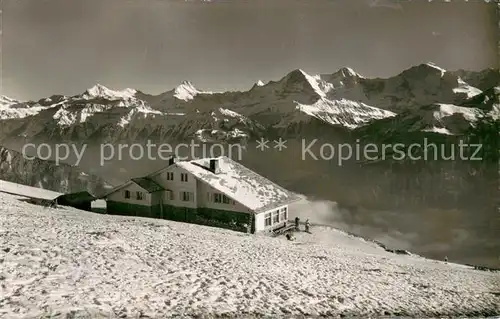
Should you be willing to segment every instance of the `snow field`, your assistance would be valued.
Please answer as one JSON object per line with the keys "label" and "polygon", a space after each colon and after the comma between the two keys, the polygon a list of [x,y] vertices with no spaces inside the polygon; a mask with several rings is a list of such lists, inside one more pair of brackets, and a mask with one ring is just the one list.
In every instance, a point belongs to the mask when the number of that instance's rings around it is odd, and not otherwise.
{"label": "snow field", "polygon": [[178,316],[270,316],[275,317],[356,315],[360,316],[401,315],[420,317],[475,315],[492,315],[500,313],[500,274],[474,270],[469,267],[429,260],[416,256],[394,255],[371,243],[325,227],[312,227],[313,234],[296,233],[297,241],[291,242],[282,237],[274,238],[236,233],[220,229],[162,220],[93,214],[70,208],[43,208],[20,201],[18,197],[0,193],[1,279],[0,318],[33,318],[45,315],[72,315],[76,317],[134,317],[147,316],[155,318]]}

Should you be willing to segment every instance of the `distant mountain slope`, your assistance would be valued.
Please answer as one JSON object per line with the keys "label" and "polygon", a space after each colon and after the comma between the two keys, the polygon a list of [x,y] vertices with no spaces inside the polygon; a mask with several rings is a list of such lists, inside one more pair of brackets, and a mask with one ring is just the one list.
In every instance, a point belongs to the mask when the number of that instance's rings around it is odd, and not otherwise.
{"label": "distant mountain slope", "polygon": [[496,118],[500,118],[500,86],[496,86],[488,89],[483,92],[482,93],[468,99],[461,103],[461,105],[466,107],[479,109]]}
{"label": "distant mountain slope", "polygon": [[500,83],[500,73],[498,69],[489,68],[484,70],[478,71],[463,70],[463,69],[451,72],[453,74],[460,77],[463,80],[473,86],[483,91],[499,85]]}
{"label": "distant mountain slope", "polygon": [[357,131],[369,132],[368,134],[389,136],[392,134],[429,132],[448,135],[460,135],[465,133],[478,118],[486,114],[479,108],[472,108],[450,104],[443,104],[437,103],[431,105],[423,106],[419,109],[415,111],[409,111],[403,112],[394,117],[389,118],[371,123],[364,127],[359,128]]}
{"label": "distant mountain slope", "polygon": [[73,166],[65,164],[56,165],[54,162],[46,161],[37,158],[33,159],[27,159],[20,153],[5,148],[0,146],[0,179],[25,185],[32,186],[63,193],[70,192],[74,192],[86,190],[94,194],[99,195],[103,194],[110,186],[101,178],[92,174],[88,174]]}
{"label": "distant mountain slope", "polygon": [[38,113],[46,108],[46,106],[32,102],[28,102],[20,101],[4,96],[0,96],[0,120],[9,119],[19,119],[38,114]]}

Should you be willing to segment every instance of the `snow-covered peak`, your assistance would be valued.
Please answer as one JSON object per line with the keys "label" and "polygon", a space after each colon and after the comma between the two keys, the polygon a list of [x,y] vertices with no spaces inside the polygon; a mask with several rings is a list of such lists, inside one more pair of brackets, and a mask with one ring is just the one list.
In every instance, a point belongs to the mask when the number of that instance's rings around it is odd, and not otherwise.
{"label": "snow-covered peak", "polygon": [[423,63],[409,68],[405,70],[395,77],[402,76],[406,78],[413,78],[422,81],[422,83],[425,83],[424,78],[430,75],[433,76],[439,75],[442,79],[447,71],[439,66],[432,62],[426,62],[428,63]]}
{"label": "snow-covered peak", "polygon": [[349,77],[356,77],[363,78],[363,76],[362,76],[353,70],[352,68],[348,67],[343,67],[337,72],[340,74],[344,77],[348,78]]}
{"label": "snow-covered peak", "polygon": [[44,99],[39,100],[39,103],[45,103],[43,104],[53,103],[57,103],[67,99],[68,97],[63,95],[55,96],[56,95],[49,97],[42,98]]}
{"label": "snow-covered peak", "polygon": [[5,95],[1,95],[0,98],[0,106],[8,106],[13,105],[21,102],[19,101],[14,99],[6,96]]}
{"label": "snow-covered peak", "polygon": [[426,65],[435,69],[439,70],[442,74],[443,76],[446,71],[446,70],[436,65],[436,64],[432,62],[428,62],[424,65]]}
{"label": "snow-covered peak", "polygon": [[286,86],[297,86],[302,88],[307,87],[315,93],[320,97],[325,97],[327,92],[331,89],[331,85],[328,83],[322,80],[320,75],[311,75],[307,73],[301,69],[296,69],[291,72],[284,77],[281,82]]}
{"label": "snow-covered peak", "polygon": [[194,90],[195,88],[193,84],[191,84],[193,83],[187,80],[185,80],[181,82],[180,86],[184,86],[193,88]]}
{"label": "snow-covered peak", "polygon": [[92,87],[86,90],[83,95],[84,98],[105,98],[110,100],[129,99],[134,97],[137,92],[135,89],[128,88],[120,91],[110,89],[105,86],[100,84],[97,84]]}
{"label": "snow-covered peak", "polygon": [[174,93],[174,97],[178,98],[178,99],[186,101],[191,100],[198,94],[201,93],[198,89],[196,89],[192,83],[188,81],[183,81],[180,85],[175,88]]}
{"label": "snow-covered peak", "polygon": [[34,108],[24,107],[12,107],[23,102],[8,97],[3,95],[0,98],[0,120],[14,118],[23,118],[32,115],[36,114],[40,109],[35,107]]}
{"label": "snow-covered peak", "polygon": [[96,114],[109,111],[116,107],[128,109],[125,116],[121,117],[118,123],[122,128],[125,124],[129,123],[132,117],[137,114],[157,114],[161,116],[162,112],[154,110],[143,102],[135,103],[128,103],[123,101],[115,105],[103,104],[96,104],[88,103],[83,108],[76,110],[72,110],[64,106],[57,110],[52,117],[61,126],[70,126],[87,122],[91,118]]}
{"label": "snow-covered peak", "polygon": [[304,71],[299,69],[299,70],[304,76],[308,82],[317,94],[323,97],[325,96],[325,92],[321,87],[321,79],[319,75],[310,75],[305,72]]}
{"label": "snow-covered peak", "polygon": [[424,65],[425,66],[438,71],[441,72],[441,76],[443,76],[446,72],[446,70],[438,66],[433,62],[428,62],[422,65]]}
{"label": "snow-covered peak", "polygon": [[0,120],[9,119],[19,119],[31,116],[37,115],[41,111],[56,105],[48,103],[43,105],[39,103],[35,103],[31,101],[22,101],[18,100],[5,96],[0,96]]}
{"label": "snow-covered peak", "polygon": [[365,77],[356,72],[350,67],[344,67],[331,74],[323,74],[320,76],[321,80],[320,85],[324,88],[325,94],[333,90],[334,91],[337,89],[344,88],[348,87],[351,88],[358,84],[360,79],[364,79]]}
{"label": "snow-covered peak", "polygon": [[4,108],[9,107],[16,104],[21,103],[21,101],[19,101],[4,95],[1,95],[0,98],[0,108]]}
{"label": "snow-covered peak", "polygon": [[257,86],[264,86],[265,85],[263,81],[262,80],[258,80],[256,83]]}

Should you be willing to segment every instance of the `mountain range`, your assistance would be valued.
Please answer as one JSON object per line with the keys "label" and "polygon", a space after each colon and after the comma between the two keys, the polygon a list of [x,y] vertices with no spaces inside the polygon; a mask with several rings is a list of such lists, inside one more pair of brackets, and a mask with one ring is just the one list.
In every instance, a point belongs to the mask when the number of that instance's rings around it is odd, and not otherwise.
{"label": "mountain range", "polygon": [[[478,71],[448,71],[432,63],[421,63],[388,78],[367,78],[347,66],[333,73],[312,75],[299,68],[274,81],[259,80],[246,91],[209,92],[195,87],[190,81],[184,81],[175,88],[160,94],[151,94],[130,88],[117,90],[98,84],[73,96],[57,94],[34,101],[20,101],[6,97],[0,97],[0,145],[19,157],[25,143],[46,144],[68,143],[88,146],[82,160],[72,157],[64,162],[72,166],[78,162],[78,170],[103,179],[114,185],[164,166],[164,161],[146,158],[134,159],[127,152],[100,165],[100,147],[103,143],[122,144],[168,143],[173,146],[192,141],[209,145],[216,143],[244,145],[245,151],[239,162],[292,190],[313,198],[335,201],[349,213],[342,214],[345,224],[362,225],[383,232],[389,228],[397,229],[401,233],[417,233],[418,237],[406,238],[418,253],[436,256],[455,254],[465,262],[498,266],[493,252],[498,250],[495,234],[500,225],[495,216],[498,197],[497,182],[498,163],[442,160],[431,161],[393,160],[368,161],[356,158],[348,158],[341,164],[336,160],[318,160],[302,157],[303,142],[317,141],[312,151],[319,155],[321,145],[384,143],[403,143],[428,141],[452,147],[462,138],[472,139],[468,134],[485,118],[500,119],[499,70],[489,69]],[[259,138],[270,140],[270,149],[264,153],[254,147]],[[286,139],[286,149],[280,151],[273,149],[272,140]],[[457,234],[466,232],[471,241],[458,243]],[[51,178],[50,173],[41,172],[35,180]],[[56,181],[49,183],[52,190],[60,191]]]}
{"label": "mountain range", "polygon": [[[477,117],[488,113],[497,116],[500,112],[498,103],[492,104],[491,97],[498,96],[494,83],[498,83],[498,72],[490,69],[478,72],[462,71],[449,72],[431,63],[426,63],[408,69],[395,76],[385,79],[363,77],[350,68],[343,68],[332,74],[310,75],[299,69],[292,71],[279,80],[265,83],[259,80],[251,89],[243,92],[206,92],[198,89],[190,82],[184,81],[176,88],[157,95],[148,94],[134,89],[114,90],[98,84],[75,96],[54,95],[35,101],[17,101],[7,97],[0,98],[0,117],[3,129],[0,138],[22,137],[78,142],[112,142],[174,139],[178,140],[195,139],[202,141],[239,140],[264,133],[268,130],[307,124],[311,121],[353,130],[376,121],[396,117],[392,122],[405,122],[412,117],[413,126],[400,128],[404,130],[428,131],[443,134],[457,134]],[[484,100],[477,99],[483,93]]]}

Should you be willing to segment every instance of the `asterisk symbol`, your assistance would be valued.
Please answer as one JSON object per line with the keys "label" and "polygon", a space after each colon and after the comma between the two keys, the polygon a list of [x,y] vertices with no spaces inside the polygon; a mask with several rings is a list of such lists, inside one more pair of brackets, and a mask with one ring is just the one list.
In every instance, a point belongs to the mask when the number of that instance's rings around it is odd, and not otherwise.
{"label": "asterisk symbol", "polygon": [[282,140],[281,136],[278,141],[275,140],[276,145],[273,147],[276,148],[280,151],[285,148],[287,148],[286,143],[287,141],[286,140]]}
{"label": "asterisk symbol", "polygon": [[270,147],[266,144],[270,141],[263,139],[265,138],[261,138],[261,139],[257,141],[256,140],[257,144],[256,148],[262,150],[260,151],[265,151],[263,150]]}

